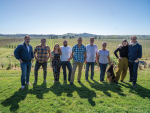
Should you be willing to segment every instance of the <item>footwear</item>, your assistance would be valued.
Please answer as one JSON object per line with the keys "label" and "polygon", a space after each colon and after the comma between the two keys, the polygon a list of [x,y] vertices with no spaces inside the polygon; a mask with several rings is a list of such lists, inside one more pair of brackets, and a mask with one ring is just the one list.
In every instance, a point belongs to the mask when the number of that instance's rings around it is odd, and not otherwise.
{"label": "footwear", "polygon": [[31,83],[36,83],[37,81],[36,80],[33,82]]}
{"label": "footwear", "polygon": [[101,82],[100,80],[99,82]]}
{"label": "footwear", "polygon": [[130,81],[126,81],[129,82],[134,82],[132,81],[128,80]]}
{"label": "footwear", "polygon": [[73,83],[70,83],[70,85],[73,85]]}
{"label": "footwear", "polygon": [[133,83],[133,87],[136,88],[136,85],[134,84]]}
{"label": "footwear", "polygon": [[78,83],[81,83],[81,81],[78,81]]}
{"label": "footwear", "polygon": [[25,86],[22,86],[21,89],[25,89]]}
{"label": "footwear", "polygon": [[85,79],[85,81],[88,81],[88,79]]}
{"label": "footwear", "polygon": [[120,82],[126,83],[122,80]]}
{"label": "footwear", "polygon": [[90,79],[93,81],[94,81],[94,79]]}
{"label": "footwear", "polygon": [[32,85],[32,84],[28,82],[28,83],[25,84],[31,85]]}
{"label": "footwear", "polygon": [[119,84],[117,83],[119,82],[115,81],[116,84]]}
{"label": "footwear", "polygon": [[47,82],[45,79],[44,82]]}

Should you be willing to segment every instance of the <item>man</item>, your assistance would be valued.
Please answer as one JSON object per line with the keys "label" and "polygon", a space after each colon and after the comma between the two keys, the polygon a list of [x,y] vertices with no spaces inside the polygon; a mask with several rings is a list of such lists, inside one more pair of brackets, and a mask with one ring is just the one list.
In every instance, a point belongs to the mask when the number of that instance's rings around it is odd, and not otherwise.
{"label": "man", "polygon": [[[37,45],[34,50],[34,56],[36,60],[34,72],[35,79],[34,83],[37,82],[38,78],[38,71],[40,67],[41,66],[42,66],[44,74],[44,81],[47,82],[46,80],[47,72],[47,62],[50,57],[50,51],[51,53],[50,48],[50,47],[46,45],[46,40],[47,39],[43,38],[41,40],[41,45]],[[36,54],[37,52],[37,56]]]}
{"label": "man", "polygon": [[21,85],[22,85],[21,89],[24,89],[25,87],[25,82],[26,80],[26,84],[31,85],[29,82],[29,78],[31,69],[31,60],[33,63],[33,58],[34,58],[33,54],[33,50],[31,45],[29,45],[30,39],[30,38],[27,34],[24,38],[24,40],[25,42],[17,46],[17,47],[14,52],[14,54],[15,58],[19,60],[20,61],[21,71],[22,69],[21,81]]}
{"label": "man", "polygon": [[131,39],[130,43],[128,45],[128,57],[129,65],[130,77],[129,82],[133,82],[133,87],[136,87],[137,76],[137,72],[138,68],[139,60],[142,56],[142,47],[137,41],[137,37],[136,36],[132,36]]}
{"label": "man", "polygon": [[61,59],[61,63],[63,71],[64,81],[66,81],[66,66],[68,68],[69,72],[68,76],[68,80],[69,82],[71,78],[72,68],[70,61],[72,57],[71,58],[72,49],[70,46],[66,46],[69,44],[68,43],[65,39],[63,42],[63,45],[65,46],[61,46],[61,53],[62,51]]}
{"label": "man", "polygon": [[78,44],[74,45],[72,49],[72,56],[74,60],[73,63],[73,68],[72,72],[71,77],[70,85],[73,85],[75,72],[78,65],[79,70],[78,68],[78,79],[77,77],[78,83],[81,83],[80,78],[81,80],[81,73],[84,61],[86,61],[86,48],[82,43],[82,39],[80,36],[77,41],[78,41]]}
{"label": "man", "polygon": [[91,37],[90,40],[90,44],[86,46],[86,50],[87,54],[86,53],[87,60],[85,61],[86,67],[85,76],[85,80],[88,81],[88,78],[89,66],[91,66],[91,80],[93,80],[94,72],[94,65],[96,61],[97,63],[97,60],[95,60],[95,56],[97,58],[98,53],[98,49],[97,45],[94,44],[94,37]]}

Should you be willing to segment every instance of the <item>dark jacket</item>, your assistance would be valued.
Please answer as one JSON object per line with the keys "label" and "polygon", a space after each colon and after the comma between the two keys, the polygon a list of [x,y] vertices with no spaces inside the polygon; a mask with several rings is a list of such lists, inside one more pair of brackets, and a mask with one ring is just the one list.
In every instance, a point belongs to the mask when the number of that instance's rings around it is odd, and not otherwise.
{"label": "dark jacket", "polygon": [[33,54],[33,50],[31,45],[29,45],[29,54],[25,43],[26,42],[22,43],[19,45],[17,47],[14,51],[14,54],[15,58],[19,60],[20,59],[24,61],[27,61],[32,59],[33,58],[34,58]]}
{"label": "dark jacket", "polygon": [[130,44],[128,44],[128,59],[130,62],[134,62],[137,58],[141,58],[142,56],[142,46],[141,45],[137,43],[137,44],[133,46]]}

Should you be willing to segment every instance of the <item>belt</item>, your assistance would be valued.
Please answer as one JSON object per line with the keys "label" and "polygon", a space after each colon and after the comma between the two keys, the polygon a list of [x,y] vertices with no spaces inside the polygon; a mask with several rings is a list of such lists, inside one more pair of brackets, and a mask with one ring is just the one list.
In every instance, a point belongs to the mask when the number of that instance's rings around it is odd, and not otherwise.
{"label": "belt", "polygon": [[21,60],[25,62],[30,62],[32,60]]}

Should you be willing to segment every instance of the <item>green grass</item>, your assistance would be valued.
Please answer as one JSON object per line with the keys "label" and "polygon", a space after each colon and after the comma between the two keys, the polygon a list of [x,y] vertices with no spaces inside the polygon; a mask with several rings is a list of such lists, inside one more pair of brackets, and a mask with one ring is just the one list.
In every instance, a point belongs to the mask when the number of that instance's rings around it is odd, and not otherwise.
{"label": "green grass", "polygon": [[[48,69],[47,83],[43,83],[43,73],[41,69],[39,72],[38,84],[33,84],[30,86],[26,86],[25,90],[21,90],[20,79],[20,73],[21,73],[20,69],[7,71],[8,70],[0,69],[0,112],[8,113],[11,112],[23,112],[21,113],[27,112],[31,113],[32,112],[41,112],[39,113],[47,112],[68,113],[85,112],[89,113],[94,112],[134,112],[138,113],[145,112],[150,112],[150,76],[149,68],[147,68],[138,72],[138,80],[136,88],[132,88],[132,83],[121,83],[117,85],[113,83],[109,84],[105,82],[103,83],[99,83],[99,69],[95,69],[95,75],[94,77],[95,81],[86,82],[84,77],[85,71],[82,72],[81,84],[77,83],[77,70],[76,72],[75,81],[75,85],[70,86],[68,82],[63,82],[63,75],[61,69],[60,79],[60,83],[53,83],[53,77],[52,70]],[[32,69],[30,77],[30,82],[34,81],[34,73]],[[126,75],[125,81],[129,80],[129,74]]]}

